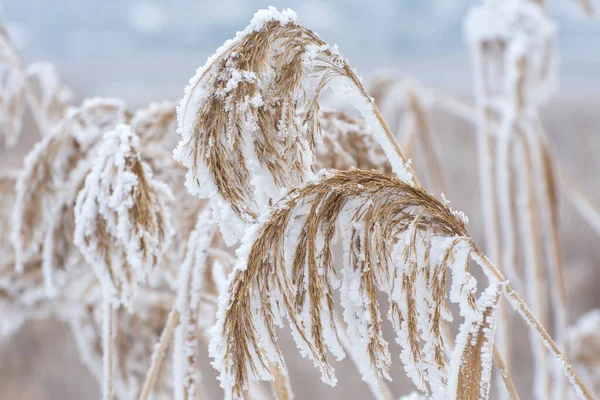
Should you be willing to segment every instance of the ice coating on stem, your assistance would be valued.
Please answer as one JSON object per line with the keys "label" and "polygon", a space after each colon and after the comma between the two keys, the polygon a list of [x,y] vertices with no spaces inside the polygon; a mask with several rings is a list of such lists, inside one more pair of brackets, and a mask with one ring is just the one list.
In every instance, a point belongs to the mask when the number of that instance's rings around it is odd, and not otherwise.
{"label": "ice coating on stem", "polygon": [[459,330],[451,357],[447,400],[458,400],[464,398],[473,398],[488,399],[490,390],[493,355],[492,348],[494,341],[495,325],[499,296],[503,286],[496,281],[491,283],[481,295],[477,302],[478,313],[472,313],[466,317]]}
{"label": "ice coating on stem", "polygon": [[203,286],[205,282],[205,274],[208,250],[211,244],[215,228],[210,210],[206,210],[199,214],[195,228],[190,235],[188,242],[186,257],[180,269],[179,284],[179,291],[177,296],[176,305],[180,315],[179,324],[175,332],[174,359],[174,376],[175,396],[176,400],[194,399],[201,390],[201,379],[196,352],[201,320],[201,301]]}

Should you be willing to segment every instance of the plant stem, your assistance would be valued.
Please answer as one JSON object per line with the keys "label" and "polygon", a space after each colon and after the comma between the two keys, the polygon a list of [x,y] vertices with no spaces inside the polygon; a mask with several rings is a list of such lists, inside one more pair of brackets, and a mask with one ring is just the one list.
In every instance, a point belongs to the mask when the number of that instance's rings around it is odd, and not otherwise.
{"label": "plant stem", "polygon": [[[507,364],[504,360],[495,343],[493,345],[493,358],[500,370],[501,377],[507,391],[512,400],[520,400],[520,397],[518,393]],[[451,352],[455,345],[453,333],[446,322],[441,325],[444,342],[447,346],[446,351]]]}
{"label": "plant stem", "polygon": [[511,305],[535,332],[544,345],[555,358],[555,362],[559,363],[562,371],[574,388],[579,398],[585,400],[594,400],[594,398],[575,370],[542,325],[533,314],[527,305],[514,290],[497,268],[490,262],[488,258],[473,245],[473,249],[476,255],[475,261],[485,270],[483,271],[497,279],[501,282],[506,282],[503,293],[505,297]]}
{"label": "plant stem", "polygon": [[146,376],[141,393],[140,394],[139,400],[146,400],[148,397],[161,367],[166,354],[166,350],[173,336],[174,331],[179,319],[179,313],[176,306],[173,306],[161,335],[157,346],[156,346],[151,358],[151,365]]}
{"label": "plant stem", "polygon": [[409,102],[409,106],[415,119],[415,127],[424,149],[424,154],[429,164],[429,169],[430,175],[434,184],[433,186],[438,193],[446,193],[446,185],[442,170],[431,135],[431,131],[429,121],[426,113],[420,100],[414,90],[409,88],[407,94]]}
{"label": "plant stem", "polygon": [[113,396],[113,376],[114,354],[114,339],[113,335],[114,329],[114,311],[112,301],[113,300],[104,295],[103,302],[103,316],[104,320],[103,327],[103,344],[104,362],[103,360],[104,375],[102,393],[102,398],[105,400],[111,400]]}
{"label": "plant stem", "polygon": [[[494,261],[504,266],[503,255],[501,249],[499,209],[498,205],[497,186],[498,182],[494,170],[494,159],[492,149],[493,114],[489,107],[489,90],[485,85],[484,69],[486,58],[492,57],[489,50],[486,46],[480,45],[473,54],[473,61],[475,76],[475,113],[476,139],[482,214],[484,223],[486,250]],[[509,322],[505,312],[501,309],[497,320],[498,340],[501,350],[506,357],[510,361],[511,348],[509,328]],[[507,393],[499,386],[499,398],[505,400]],[[502,377],[497,376],[495,380],[500,381]]]}
{"label": "plant stem", "polygon": [[495,344],[493,346],[493,357],[500,371],[500,376],[501,376],[509,395],[512,400],[520,400],[520,397],[518,393],[515,385],[509,372],[509,369],[507,365],[504,361],[500,352]]}
{"label": "plant stem", "polygon": [[411,176],[413,184],[417,189],[422,187],[414,171],[410,162],[406,157],[383,117],[377,106],[372,99],[368,98],[370,103],[374,114],[384,131],[390,143],[394,148],[396,152],[402,160],[407,170]]}
{"label": "plant stem", "polygon": [[419,180],[416,175],[409,160],[406,156],[382,115],[373,98],[370,96],[361,82],[361,80],[347,64],[345,70],[347,77],[354,85],[370,106],[374,116],[383,130],[388,141],[401,160],[412,181],[414,187],[418,188],[422,187]]}
{"label": "plant stem", "polygon": [[[531,154],[534,176],[535,191],[545,253],[548,264],[548,273],[550,278],[552,314],[554,325],[554,336],[559,346],[565,348],[568,321],[566,288],[558,229],[558,206],[555,196],[556,181],[553,158],[545,136],[541,121],[537,117],[530,123],[525,123],[525,139],[528,143]],[[566,398],[566,382],[557,369],[554,375],[557,375],[553,392],[555,400]]]}
{"label": "plant stem", "polygon": [[586,221],[594,231],[600,235],[600,210],[582,193],[580,189],[575,186],[572,179],[567,177],[563,174],[561,183],[564,188],[562,191],[567,197],[569,201],[582,218],[582,219]]}
{"label": "plant stem", "polygon": [[579,398],[587,400],[595,400],[589,389],[585,385],[575,370],[544,328],[535,317],[528,307],[513,289],[510,285],[507,285],[504,291],[505,295],[513,307],[537,333],[542,342],[555,358],[555,362],[559,364],[565,375],[573,386]]}
{"label": "plant stem", "polygon": [[[519,129],[520,138],[517,155],[519,173],[517,177],[519,194],[517,210],[521,228],[521,239],[524,245],[525,279],[527,290],[525,294],[536,316],[541,320],[543,325],[547,326],[549,321],[546,303],[547,296],[546,287],[546,278],[541,259],[539,238],[540,234],[534,183],[534,175],[532,157],[532,149]],[[547,354],[542,344],[536,340],[534,333],[530,331],[530,337],[534,362],[534,398],[539,400],[548,399],[551,395],[551,380],[549,375]]]}

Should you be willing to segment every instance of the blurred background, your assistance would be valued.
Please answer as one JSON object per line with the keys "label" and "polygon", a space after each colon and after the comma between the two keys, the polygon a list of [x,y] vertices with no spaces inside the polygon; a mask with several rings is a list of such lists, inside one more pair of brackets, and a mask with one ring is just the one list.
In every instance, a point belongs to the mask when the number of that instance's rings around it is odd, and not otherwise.
{"label": "blurred background", "polygon": [[[3,2],[2,17],[10,34],[27,62],[46,60],[55,64],[62,79],[72,87],[78,99],[93,96],[106,96],[124,99],[134,107],[156,100],[178,101],[189,78],[221,44],[247,25],[255,11],[270,4],[254,0],[85,0],[11,0]],[[304,0],[270,2],[278,8],[290,7],[297,12],[301,23],[316,31],[329,43],[337,43],[342,53],[364,78],[378,69],[394,69],[417,78],[426,85],[442,89],[469,101],[472,91],[472,70],[463,33],[463,21],[469,7],[480,2],[471,0]],[[567,0],[549,0],[549,12],[558,25],[558,43],[560,54],[560,92],[544,109],[542,117],[564,170],[593,203],[600,206],[600,135],[600,23],[585,17],[575,3]],[[27,324],[24,330],[0,345],[0,399],[75,399],[98,398],[98,385],[78,360],[77,352],[67,327],[55,321],[35,321]],[[441,153],[445,176],[451,187],[447,194],[454,208],[464,210],[470,218],[469,230],[481,239],[480,209],[473,127],[447,115],[433,115],[432,134]],[[561,234],[572,322],[585,311],[600,307],[600,253],[599,238],[561,197]],[[371,398],[357,372],[346,364],[337,369],[340,382],[334,390],[321,384],[310,362],[290,357],[289,364],[297,398]],[[17,167],[36,138],[24,136],[16,150],[0,150],[0,165]],[[517,385],[529,387],[529,358],[519,359]],[[516,326],[517,354],[529,354],[529,342],[522,326]],[[413,386],[404,379],[396,379],[391,386],[397,394],[410,392]],[[404,375],[397,357],[394,361],[394,376]],[[418,151],[414,160],[419,174]],[[207,381],[215,375],[208,370]],[[290,344],[288,354],[295,353]]]}
{"label": "blurred background", "polygon": [[[463,19],[468,8],[479,1],[466,0],[287,0],[266,2],[258,0],[9,0],[4,2],[3,17],[8,29],[27,61],[49,60],[56,64],[62,76],[82,95],[92,94],[119,97],[134,102],[154,99],[177,99],[188,79],[215,49],[247,24],[256,10],[271,5],[281,8],[291,8],[297,12],[300,22],[319,33],[329,43],[337,43],[341,51],[362,75],[367,75],[373,68],[394,67],[415,75],[428,84],[468,94],[471,88],[469,59],[463,38]],[[549,0],[549,12],[559,25],[559,46],[562,57],[561,81],[564,92],[593,93],[598,87],[597,71],[600,67],[600,24],[587,18],[573,0]]]}

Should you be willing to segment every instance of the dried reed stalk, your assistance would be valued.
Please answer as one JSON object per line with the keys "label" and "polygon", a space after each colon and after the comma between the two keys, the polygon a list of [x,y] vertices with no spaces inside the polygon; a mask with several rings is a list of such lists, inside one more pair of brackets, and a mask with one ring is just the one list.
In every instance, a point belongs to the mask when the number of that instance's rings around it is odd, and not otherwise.
{"label": "dried reed stalk", "polygon": [[521,400],[517,390],[507,366],[502,357],[496,345],[494,343],[493,350],[493,358],[496,363],[503,381],[508,392],[508,394],[511,400]]}
{"label": "dried reed stalk", "polygon": [[176,308],[174,307],[169,314],[167,321],[159,339],[158,344],[154,346],[154,350],[151,357],[151,362],[140,393],[139,400],[146,400],[150,394],[153,388],[153,385],[159,373],[166,354],[167,348],[172,338],[179,321],[179,314]]}
{"label": "dried reed stalk", "polygon": [[103,371],[102,398],[104,400],[112,400],[114,392],[114,386],[113,382],[114,376],[114,351],[115,353],[114,342],[115,337],[114,332],[114,316],[115,310],[113,306],[112,298],[106,297],[103,300],[103,313],[104,317],[102,338],[103,336],[103,355],[104,359],[103,364],[104,367]]}
{"label": "dried reed stalk", "polygon": [[544,328],[535,317],[524,301],[517,295],[510,285],[505,286],[505,296],[509,301],[513,307],[537,334],[538,338],[550,352],[555,359],[555,364],[564,374],[580,399],[592,400],[595,398],[582,380],[579,375],[565,357],[564,353],[556,344]]}
{"label": "dried reed stalk", "polygon": [[[538,216],[536,212],[536,203],[534,183],[534,174],[530,148],[522,136],[517,157],[519,164],[523,169],[518,177],[519,194],[517,210],[517,214],[520,224],[521,241],[525,244],[524,254],[525,266],[525,276],[527,291],[526,295],[534,313],[544,326],[548,326],[546,300],[548,296],[546,289],[546,278],[540,257],[539,242],[540,233],[538,229]],[[533,386],[535,399],[549,398],[551,387],[550,377],[547,372],[548,358],[543,345],[538,341],[533,332],[530,332],[530,339],[535,362],[534,366],[535,370]]]}
{"label": "dried reed stalk", "polygon": [[[81,292],[75,291],[69,301],[77,304],[64,317],[70,324],[81,359],[92,374],[102,385],[108,385],[108,376],[112,376],[112,385],[115,397],[120,399],[137,398],[144,389],[142,385],[145,374],[152,363],[151,354],[153,354],[154,345],[164,327],[169,325],[169,313],[175,298],[170,291],[142,288],[139,296],[134,300],[133,311],[126,311],[122,308],[115,310],[112,328],[114,333],[106,346],[113,349],[112,357],[113,373],[106,376],[104,370],[109,364],[102,359],[108,355],[103,356],[104,330],[107,326],[101,304],[103,299],[101,289],[92,273],[83,278],[92,285]],[[168,374],[158,374],[154,390],[154,399],[168,398],[173,389]]]}
{"label": "dried reed stalk", "polygon": [[[488,96],[485,84],[485,78],[480,68],[475,68],[475,82],[476,104],[475,108],[476,120],[476,136],[481,204],[484,226],[486,249],[491,258],[501,265],[505,265],[501,256],[501,246],[498,210],[499,210],[496,192],[496,179],[493,166],[492,135],[490,124],[492,114],[488,107]],[[506,364],[511,365],[511,349],[509,319],[502,311],[498,324],[498,349]],[[484,61],[484,55],[487,50],[483,44],[475,56],[474,65],[481,65]],[[499,399],[505,399],[508,393],[498,384]],[[510,276],[516,275],[511,271]],[[512,265],[509,260],[508,265]]]}
{"label": "dried reed stalk", "polygon": [[420,141],[424,151],[424,159],[428,167],[426,171],[429,175],[430,180],[436,193],[446,193],[446,185],[438,154],[433,141],[427,107],[424,97],[430,95],[412,78],[400,78],[385,74],[375,78],[371,84],[376,101],[385,116],[391,120],[391,125],[397,128],[397,133],[402,143],[402,148],[407,155],[413,155],[416,140]]}
{"label": "dried reed stalk", "polygon": [[425,157],[430,167],[428,170],[432,177],[433,185],[437,193],[446,193],[446,185],[442,170],[431,135],[430,123],[429,123],[427,114],[415,91],[409,91],[408,93],[409,105],[415,118],[417,135],[421,142],[425,151]]}
{"label": "dried reed stalk", "polygon": [[198,344],[201,314],[201,296],[206,290],[206,281],[208,250],[211,244],[216,228],[210,214],[210,209],[201,213],[198,218],[195,229],[190,235],[186,257],[181,267],[179,289],[176,306],[179,316],[179,322],[175,332],[174,355],[174,362],[177,367],[174,372],[175,392],[175,399],[187,400],[205,397],[198,366],[196,348]]}
{"label": "dried reed stalk", "polygon": [[[533,169],[535,175],[534,186],[544,249],[549,279],[549,287],[551,291],[550,301],[553,320],[555,341],[563,348],[566,344],[566,334],[568,322],[568,309],[564,269],[562,259],[558,225],[558,184],[554,167],[557,163],[548,143],[539,121],[534,120],[532,124],[525,125],[526,131],[526,139],[529,143],[529,148],[536,146],[537,150],[532,152],[531,158]],[[567,394],[567,382],[561,377],[555,378],[555,397],[564,398]],[[555,375],[560,372],[555,370]]]}
{"label": "dried reed stalk", "polygon": [[593,230],[600,234],[600,211],[583,193],[579,188],[575,186],[572,179],[566,177],[563,172],[561,180],[561,184],[564,188],[561,190],[568,198],[576,210],[580,215],[590,226]]}
{"label": "dried reed stalk", "polygon": [[[549,266],[550,286],[556,295],[552,297],[557,340],[562,344],[566,322],[566,303],[556,228],[555,187],[553,173],[549,168],[547,147],[529,133],[531,125],[536,123],[537,108],[552,89],[552,77],[555,64],[553,54],[556,27],[547,18],[543,10],[544,3],[523,3],[491,3],[475,8],[468,17],[467,32],[473,44],[476,70],[481,77],[476,93],[487,113],[498,116],[501,124],[496,132],[495,182],[497,196],[502,248],[501,264],[509,266],[515,264],[515,230],[511,196],[510,175],[514,140],[523,130],[530,143],[524,148],[529,152],[515,168],[518,175],[531,175],[525,178],[529,183],[521,184],[517,197],[529,198],[529,205],[521,208],[526,266],[534,269],[525,271],[528,278],[527,294],[534,307],[534,313],[544,321],[550,320],[544,315],[549,311],[540,306],[546,302],[545,275],[541,266],[541,249],[537,242],[537,236],[527,236],[539,231],[544,232],[544,246]],[[538,346],[534,352],[536,399],[548,398],[551,382],[545,362],[546,352]],[[556,386],[551,393],[561,393],[556,397],[565,397],[565,381],[557,372]],[[516,271],[510,268],[507,272],[513,281],[518,282]],[[486,153],[479,156],[491,160],[491,154]],[[499,22],[494,27],[485,26],[493,21]],[[497,233],[490,232],[498,242]]]}

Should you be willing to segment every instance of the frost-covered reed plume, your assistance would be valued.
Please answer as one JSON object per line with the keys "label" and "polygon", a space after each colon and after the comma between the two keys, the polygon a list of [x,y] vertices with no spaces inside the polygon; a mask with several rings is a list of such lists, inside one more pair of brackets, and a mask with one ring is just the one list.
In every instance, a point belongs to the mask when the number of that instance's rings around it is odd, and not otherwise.
{"label": "frost-covered reed plume", "polygon": [[125,304],[133,297],[136,284],[145,281],[169,245],[172,230],[169,212],[166,207],[166,203],[172,200],[173,195],[165,184],[153,179],[152,172],[147,164],[143,162],[139,153],[140,141],[131,128],[125,125],[118,125],[115,129],[105,134],[95,160],[78,195],[75,207],[75,232],[74,241],[90,265],[94,267],[107,296]]}
{"label": "frost-covered reed plume", "polygon": [[[372,383],[376,396],[381,378],[389,378],[390,353],[381,329],[382,320],[375,292],[387,292],[390,305],[389,319],[393,322],[402,351],[400,356],[408,375],[419,389],[438,398],[488,398],[492,358],[499,356],[493,347],[495,309],[502,293],[554,355],[582,398],[592,398],[553,341],[501,274],[477,248],[463,226],[466,218],[422,190],[416,176],[359,78],[334,48],[324,44],[315,34],[297,24],[295,14],[271,9],[258,12],[249,26],[216,52],[191,80],[179,110],[179,129],[182,139],[174,154],[188,168],[187,187],[191,192],[209,200],[222,232],[230,245],[241,239],[235,269],[229,278],[227,291],[222,295],[209,349],[227,397],[242,398],[253,380],[275,380],[274,367],[286,372],[284,360],[277,343],[275,328],[287,320],[302,354],[312,359],[326,383],[335,384],[334,372],[328,361],[328,351],[338,358],[345,356],[339,333],[346,330],[350,350],[364,379]],[[400,180],[378,172],[356,170],[315,172],[314,145],[317,141],[319,96],[327,85],[345,96],[359,109]],[[446,283],[452,280],[449,300],[458,304],[463,322],[447,362],[443,336],[443,323],[452,317],[446,305]],[[477,283],[469,272],[469,259],[475,260],[487,274],[488,283],[477,299]],[[343,267],[338,270],[331,247],[335,238],[343,243]],[[333,292],[339,288],[345,325],[338,320]],[[516,397],[510,377],[505,376],[508,389]]]}
{"label": "frost-covered reed plume", "polygon": [[251,24],[231,41],[225,43],[193,77],[180,106],[180,131],[183,139],[175,151],[175,157],[191,170],[186,184],[191,193],[214,199],[211,203],[218,220],[222,221],[222,231],[228,243],[234,243],[242,231],[244,224],[256,219],[266,199],[278,196],[279,188],[303,182],[310,176],[315,141],[319,125],[318,115],[320,95],[327,86],[335,88],[340,92],[354,97],[354,105],[370,120],[374,135],[381,143],[394,171],[406,179],[413,179],[409,173],[410,166],[402,155],[393,148],[397,145],[389,129],[383,129],[377,121],[382,118],[359,79],[335,48],[327,45],[313,32],[296,24],[293,13],[284,12],[273,15],[258,12]]}
{"label": "frost-covered reed plume", "polygon": [[[447,279],[452,276],[450,300],[460,304],[461,314],[466,319],[453,362],[458,363],[452,371],[458,371],[463,350],[471,352],[466,335],[475,334],[486,320],[490,328],[482,338],[481,354],[469,360],[463,371],[478,374],[485,383],[491,367],[491,345],[493,341],[493,309],[501,288],[494,277],[487,296],[480,298],[481,308],[475,297],[476,284],[467,267],[470,245],[462,220],[436,200],[422,191],[382,173],[354,170],[345,172],[325,172],[316,182],[293,190],[275,204],[270,215],[244,238],[235,273],[231,279],[226,306],[215,327],[220,336],[213,340],[212,354],[221,365],[223,377],[232,379],[234,394],[240,395],[250,372],[260,378],[270,377],[266,357],[273,357],[285,366],[275,339],[274,325],[280,325],[284,317],[288,319],[298,346],[321,368],[322,378],[329,383],[335,383],[333,371],[327,360],[327,349],[338,358],[345,356],[336,333],[339,327],[334,314],[333,289],[339,289],[353,352],[361,356],[360,371],[366,379],[389,378],[388,370],[391,359],[387,343],[383,337],[381,316],[375,295],[378,290],[389,294],[390,312],[388,316],[394,324],[402,349],[401,358],[408,374],[419,388],[438,396],[464,389],[467,381],[477,385],[473,390],[487,392],[487,384],[462,376],[449,376],[441,324],[452,317],[445,304]],[[344,228],[344,268],[337,271],[331,249],[339,220]],[[259,348],[267,348],[271,354],[263,357]],[[490,306],[489,319],[484,319],[486,305]]]}
{"label": "frost-covered reed plume", "polygon": [[144,283],[169,246],[172,234],[171,217],[166,205],[173,197],[169,188],[161,182],[154,180],[149,166],[142,161],[139,151],[140,140],[128,125],[119,125],[104,135],[95,160],[78,195],[75,205],[75,225],[74,242],[90,265],[94,267],[103,291],[104,301],[104,330],[105,384],[103,388],[104,398],[112,397],[114,306],[123,303],[129,307],[139,283]]}

